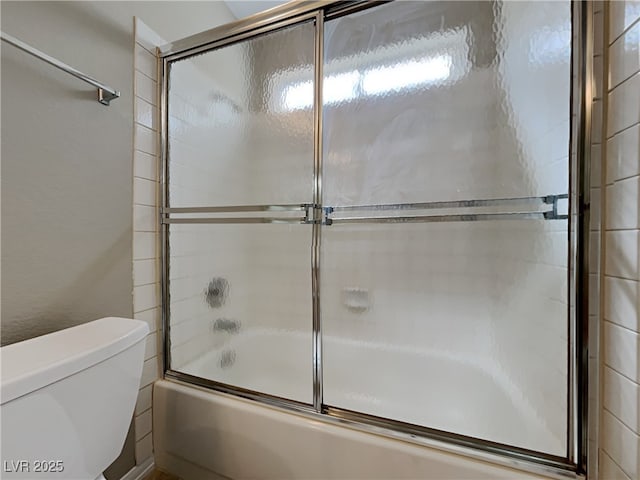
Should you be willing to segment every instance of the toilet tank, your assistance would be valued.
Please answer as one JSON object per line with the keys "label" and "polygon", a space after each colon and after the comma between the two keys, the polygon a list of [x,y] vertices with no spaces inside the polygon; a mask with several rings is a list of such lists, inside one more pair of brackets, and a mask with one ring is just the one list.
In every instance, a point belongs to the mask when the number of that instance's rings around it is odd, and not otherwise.
{"label": "toilet tank", "polygon": [[143,366],[145,339],[148,332],[147,323],[136,320],[109,317],[0,348],[1,382],[0,386],[1,478],[45,478],[94,480],[118,457],[122,448],[134,410]]}

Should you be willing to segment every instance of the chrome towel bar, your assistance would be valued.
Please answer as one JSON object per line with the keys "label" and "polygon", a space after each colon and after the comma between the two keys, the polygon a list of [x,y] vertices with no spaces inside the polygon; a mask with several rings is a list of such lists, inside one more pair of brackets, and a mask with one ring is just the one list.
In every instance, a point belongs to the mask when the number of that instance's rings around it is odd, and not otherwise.
{"label": "chrome towel bar", "polygon": [[9,35],[0,31],[0,36],[1,40],[51,65],[83,81],[92,85],[98,89],[98,100],[102,105],[110,106],[110,101],[119,97],[121,93],[85,74],[62,62]]}

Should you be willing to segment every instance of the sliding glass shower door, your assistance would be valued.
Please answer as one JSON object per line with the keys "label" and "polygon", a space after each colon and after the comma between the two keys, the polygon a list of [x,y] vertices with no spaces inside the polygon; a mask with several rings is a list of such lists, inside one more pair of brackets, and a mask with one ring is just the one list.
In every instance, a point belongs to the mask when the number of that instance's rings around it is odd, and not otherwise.
{"label": "sliding glass shower door", "polygon": [[164,56],[165,194],[162,216],[164,239],[164,314],[169,376],[284,407],[416,438],[435,438],[542,461],[547,465],[574,465],[575,425],[575,311],[571,311],[576,231],[570,228],[570,165],[572,54],[571,2],[399,2],[322,4],[301,2],[289,16],[259,17],[254,25],[236,24]]}
{"label": "sliding glass shower door", "polygon": [[395,2],[326,22],[324,42],[323,202],[330,212],[322,233],[321,304],[323,343],[323,403],[329,406],[562,456],[567,450],[567,346],[568,318],[567,291],[568,225],[567,220],[571,14],[569,3],[487,2]]}
{"label": "sliding glass shower door", "polygon": [[[312,403],[311,294],[311,270],[309,258],[312,227],[304,222],[305,205],[313,202],[314,123],[313,110],[288,111],[278,96],[293,85],[313,81],[314,25],[308,22],[171,63],[169,74],[168,95],[168,198],[169,302],[171,367],[186,374],[240,388],[307,403]],[[296,100],[313,105],[313,85],[293,92]]]}

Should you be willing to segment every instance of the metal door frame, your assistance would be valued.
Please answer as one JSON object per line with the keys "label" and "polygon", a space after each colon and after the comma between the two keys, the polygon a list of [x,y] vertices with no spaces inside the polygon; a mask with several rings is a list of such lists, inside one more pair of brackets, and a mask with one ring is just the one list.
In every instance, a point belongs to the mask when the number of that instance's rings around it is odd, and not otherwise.
{"label": "metal door frame", "polygon": [[[199,386],[296,412],[314,419],[407,441],[523,470],[559,478],[582,478],[586,476],[587,460],[588,417],[597,413],[588,409],[588,327],[589,257],[590,165],[593,33],[591,2],[572,1],[572,27],[573,31],[571,109],[571,131],[569,215],[569,293],[568,450],[565,458],[479,439],[327,406],[322,403],[322,352],[320,318],[319,275],[319,256],[322,216],[322,101],[324,21],[387,2],[357,1],[316,1],[294,2],[174,42],[157,49],[160,58],[161,190],[162,330],[164,342],[163,357],[165,378]],[[239,207],[254,211],[307,208],[305,223],[312,223],[313,383],[313,404],[306,404],[216,382],[175,371],[170,368],[169,307],[169,273],[168,216],[178,210],[169,208],[168,195],[168,73],[169,63],[292,25],[309,21],[315,23],[314,180],[313,205]]]}

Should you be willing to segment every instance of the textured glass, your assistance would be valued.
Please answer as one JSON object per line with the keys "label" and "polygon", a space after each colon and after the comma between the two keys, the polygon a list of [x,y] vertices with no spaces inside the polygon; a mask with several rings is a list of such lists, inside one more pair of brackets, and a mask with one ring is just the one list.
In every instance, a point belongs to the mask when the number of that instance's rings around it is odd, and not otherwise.
{"label": "textured glass", "polygon": [[567,350],[566,259],[567,255],[566,222],[525,220],[391,225],[338,225],[324,229],[321,274],[323,345],[324,404],[563,456],[566,448]]}
{"label": "textured glass", "polygon": [[170,68],[168,98],[169,194],[171,207],[222,205],[247,205],[311,203],[313,191],[313,97],[314,25],[306,23],[171,63]]}
{"label": "textured glass", "polygon": [[[494,220],[448,223],[336,224],[323,228],[321,266],[324,404],[561,456],[567,455],[567,278],[568,237],[566,220]],[[568,193],[571,16],[569,2],[395,2],[327,22],[325,36],[323,202],[329,206],[507,198]],[[444,213],[474,213],[468,209],[451,209]],[[373,212],[364,210],[345,216],[368,216]]]}
{"label": "textured glass", "polygon": [[170,230],[170,320],[171,366],[173,370],[239,387],[308,403],[312,402],[311,299],[311,277],[309,255],[311,228],[307,225],[248,225],[172,224]]}
{"label": "textured glass", "polygon": [[406,2],[395,2],[326,23],[324,79],[324,202],[328,205],[352,205],[532,196],[567,193],[568,184],[569,116],[571,15],[569,2]]}

